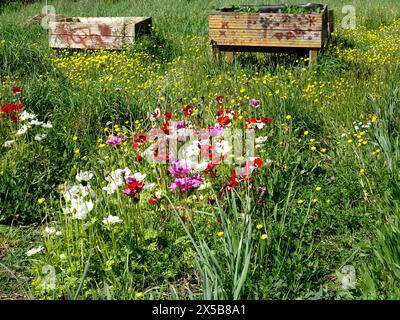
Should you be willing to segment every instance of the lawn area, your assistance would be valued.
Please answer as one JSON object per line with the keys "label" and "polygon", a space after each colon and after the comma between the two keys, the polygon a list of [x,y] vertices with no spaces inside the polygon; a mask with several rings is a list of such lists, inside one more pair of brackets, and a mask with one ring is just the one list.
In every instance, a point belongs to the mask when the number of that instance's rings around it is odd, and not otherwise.
{"label": "lawn area", "polygon": [[[45,1],[21,1],[5,0],[0,6],[0,299],[304,299],[400,299],[400,179],[398,167],[400,159],[400,7],[397,0],[365,1],[324,0],[335,13],[335,29],[313,65],[309,66],[307,56],[282,53],[239,53],[232,64],[223,57],[214,63],[208,33],[208,12],[235,4],[277,4],[273,1],[223,0],[99,0],[49,1],[57,13],[69,17],[144,16],[153,19],[151,32],[123,50],[54,50],[48,47],[48,30],[43,27],[41,14]],[[356,28],[343,28],[347,13],[341,9],[349,4],[355,7]]]}

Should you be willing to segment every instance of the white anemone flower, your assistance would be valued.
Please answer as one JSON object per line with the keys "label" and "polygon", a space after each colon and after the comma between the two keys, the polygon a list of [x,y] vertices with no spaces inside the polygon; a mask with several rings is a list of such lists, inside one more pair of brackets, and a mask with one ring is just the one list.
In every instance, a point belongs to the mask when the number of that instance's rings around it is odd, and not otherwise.
{"label": "white anemone flower", "polygon": [[102,220],[103,224],[109,225],[114,224],[122,223],[123,221],[122,219],[117,216],[110,215],[106,218],[105,218]]}
{"label": "white anemone flower", "polygon": [[261,136],[257,138],[256,138],[255,142],[257,143],[255,144],[261,144],[267,141],[268,140],[268,136]]}
{"label": "white anemone flower", "polygon": [[89,200],[90,201],[85,201],[81,199],[77,199],[77,200],[71,202],[71,208],[75,211],[73,215],[72,216],[73,219],[84,220],[87,218],[87,214],[91,211],[93,210],[94,205],[93,201]]}
{"label": "white anemone flower", "polygon": [[92,179],[93,175],[93,173],[89,171],[79,171],[80,172],[76,175],[76,179],[79,183],[80,182],[84,181],[87,182]]}
{"label": "white anemone flower", "polygon": [[76,199],[81,197],[81,190],[80,185],[75,185],[71,187],[63,194],[65,200],[68,202],[70,202],[74,200],[72,199]]}
{"label": "white anemone flower", "polygon": [[31,249],[30,250],[26,252],[26,255],[29,257],[36,254],[40,252],[44,249],[44,247],[40,245],[39,247]]}
{"label": "white anemone flower", "polygon": [[36,141],[41,141],[45,139],[47,135],[45,134],[36,134],[34,138]]}
{"label": "white anemone flower", "polygon": [[260,130],[264,128],[265,124],[264,122],[257,122],[255,123],[254,123],[258,130],[259,128]]}
{"label": "white anemone flower", "polygon": [[143,174],[139,172],[136,173],[131,176],[131,177],[135,179],[137,181],[143,181],[145,179],[146,175],[147,174]]}
{"label": "white anemone flower", "polygon": [[28,127],[27,125],[23,125],[16,133],[17,135],[21,135],[26,133],[28,131]]}
{"label": "white anemone flower", "polygon": [[36,115],[32,113],[30,113],[25,110],[19,115],[19,119],[22,121],[36,119]]}
{"label": "white anemone flower", "polygon": [[110,182],[107,186],[102,188],[102,190],[107,192],[108,195],[110,195],[114,193],[118,190],[119,186],[119,185],[113,182]]}
{"label": "white anemone flower", "polygon": [[28,123],[31,125],[41,126],[43,123],[42,121],[39,121],[35,119],[32,120]]}
{"label": "white anemone flower", "polygon": [[49,235],[55,234],[57,232],[56,228],[52,227],[45,227],[45,232]]}
{"label": "white anemone flower", "polygon": [[11,145],[16,141],[12,140],[7,140],[9,141],[5,141],[3,145],[3,147],[7,148],[11,147]]}
{"label": "white anemone flower", "polygon": [[108,183],[109,184],[101,189],[105,191],[110,195],[116,192],[120,186],[122,186],[125,182],[125,178],[129,176],[131,174],[131,170],[129,168],[126,168],[122,169],[115,169],[117,170],[111,172],[105,179]]}
{"label": "white anemone flower", "polygon": [[156,185],[156,183],[146,183],[143,188],[145,190],[152,190]]}

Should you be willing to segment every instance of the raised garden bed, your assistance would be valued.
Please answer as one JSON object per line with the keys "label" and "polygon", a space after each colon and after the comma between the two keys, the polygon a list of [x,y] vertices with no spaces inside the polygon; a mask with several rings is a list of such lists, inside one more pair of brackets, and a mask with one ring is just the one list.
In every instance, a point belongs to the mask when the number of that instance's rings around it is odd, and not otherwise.
{"label": "raised garden bed", "polygon": [[151,29],[152,17],[74,17],[66,19],[68,21],[55,21],[50,23],[49,27],[49,46],[53,48],[93,49],[120,49],[133,44],[140,35],[149,33]]}
{"label": "raised garden bed", "polygon": [[227,8],[222,8],[209,13],[209,38],[213,47],[214,60],[219,51],[224,51],[228,52],[228,60],[233,60],[235,51],[271,51],[308,50],[311,64],[316,60],[318,50],[323,47],[333,29],[333,10],[328,10],[328,6],[324,4],[320,4],[308,3],[310,4],[290,5],[234,6]]}

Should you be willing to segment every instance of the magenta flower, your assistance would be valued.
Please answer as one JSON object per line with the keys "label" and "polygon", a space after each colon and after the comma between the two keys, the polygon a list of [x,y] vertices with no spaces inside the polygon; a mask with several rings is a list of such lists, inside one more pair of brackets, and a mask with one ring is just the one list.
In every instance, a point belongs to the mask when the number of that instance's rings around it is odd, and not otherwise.
{"label": "magenta flower", "polygon": [[109,145],[113,145],[115,146],[119,144],[125,140],[125,137],[121,136],[114,136],[112,137],[108,140],[105,142]]}
{"label": "magenta flower", "polygon": [[169,191],[173,191],[178,188],[184,191],[189,189],[198,187],[198,186],[204,182],[204,179],[199,175],[201,174],[196,174],[190,177],[176,178],[169,188]]}
{"label": "magenta flower", "polygon": [[184,161],[178,161],[174,163],[173,166],[168,169],[168,172],[172,174],[175,178],[178,178],[182,176],[186,175],[190,173],[192,169],[188,163]]}
{"label": "magenta flower", "polygon": [[128,185],[126,189],[124,189],[123,193],[128,196],[130,197],[134,197],[135,196],[142,191],[142,190],[144,186],[144,182],[140,181],[136,181],[136,180],[132,178],[130,181],[131,181]]}
{"label": "magenta flower", "polygon": [[256,99],[254,99],[254,98],[250,100],[250,106],[254,108],[259,108],[260,106],[260,101]]}
{"label": "magenta flower", "polygon": [[212,127],[209,127],[209,133],[211,136],[211,137],[215,138],[219,136],[223,133],[223,127],[221,126],[216,126]]}
{"label": "magenta flower", "polygon": [[185,121],[177,121],[176,124],[176,129],[182,129],[186,127],[186,125]]}

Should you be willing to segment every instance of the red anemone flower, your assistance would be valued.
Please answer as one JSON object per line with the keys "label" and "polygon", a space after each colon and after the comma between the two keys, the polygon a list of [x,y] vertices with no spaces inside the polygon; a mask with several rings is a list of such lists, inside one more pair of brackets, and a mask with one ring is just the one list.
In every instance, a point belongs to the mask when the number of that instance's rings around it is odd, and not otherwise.
{"label": "red anemone flower", "polygon": [[135,134],[134,137],[134,142],[141,143],[145,142],[147,139],[147,135],[143,133],[139,134]]}
{"label": "red anemone flower", "polygon": [[167,135],[171,134],[170,133],[170,126],[169,122],[164,122],[161,128],[162,131]]}
{"label": "red anemone flower", "polygon": [[167,121],[170,121],[172,118],[172,112],[167,112],[166,114],[165,112],[165,117]]}
{"label": "red anemone flower", "polygon": [[223,127],[229,125],[229,124],[231,120],[228,116],[221,116],[217,118],[219,119],[218,120],[219,124]]}
{"label": "red anemone flower", "polygon": [[157,203],[159,199],[156,197],[154,196],[148,200],[148,203],[152,204]]}
{"label": "red anemone flower", "polygon": [[217,163],[209,162],[206,169],[204,171],[205,174],[209,174],[213,176],[217,175],[216,174],[215,170],[214,172],[215,167],[219,164]]}
{"label": "red anemone flower", "polygon": [[259,121],[266,123],[272,123],[273,121],[273,119],[269,117],[267,118],[266,118],[262,116],[260,116],[259,119]]}
{"label": "red anemone flower", "polygon": [[12,93],[15,95],[20,94],[24,91],[20,88],[22,87],[16,86],[15,85],[12,89]]}
{"label": "red anemone flower", "polygon": [[194,108],[192,104],[188,104],[190,105],[185,106],[183,110],[184,111],[184,115],[187,117],[192,115],[194,111]]}
{"label": "red anemone flower", "polygon": [[1,111],[6,114],[6,116],[11,113],[11,114],[15,114],[19,112],[24,106],[24,104],[22,103],[19,104],[15,103],[13,104],[7,104],[1,108]]}
{"label": "red anemone flower", "polygon": [[231,187],[235,187],[239,185],[239,179],[238,181],[237,177],[235,169],[234,169],[232,173],[232,176],[230,178],[231,183],[230,185]]}
{"label": "red anemone flower", "polygon": [[263,162],[261,158],[257,158],[252,162],[254,162],[254,166],[257,168],[260,168],[262,166]]}
{"label": "red anemone flower", "polygon": [[124,194],[130,197],[133,197],[137,195],[142,190],[144,186],[144,182],[140,181],[134,181],[130,183],[129,183],[127,187],[124,191]]}

